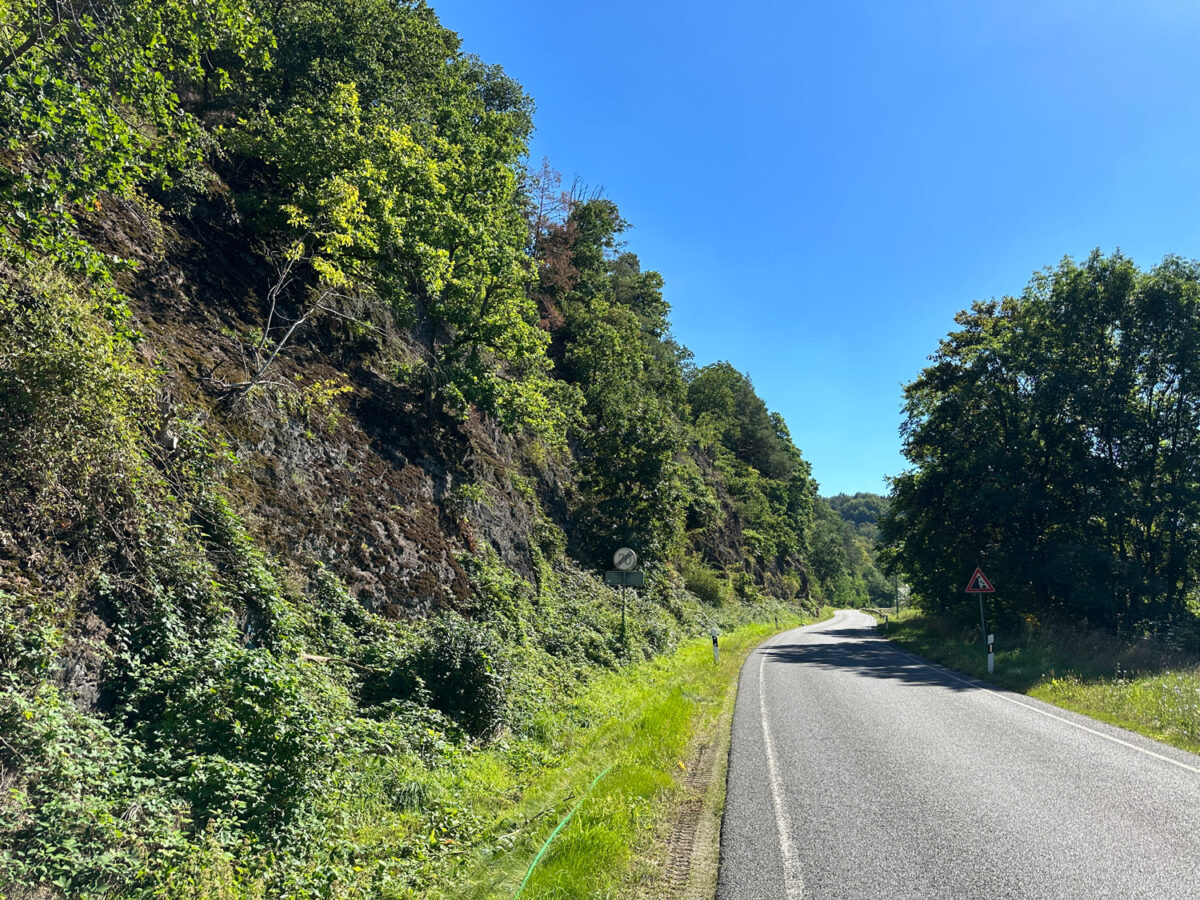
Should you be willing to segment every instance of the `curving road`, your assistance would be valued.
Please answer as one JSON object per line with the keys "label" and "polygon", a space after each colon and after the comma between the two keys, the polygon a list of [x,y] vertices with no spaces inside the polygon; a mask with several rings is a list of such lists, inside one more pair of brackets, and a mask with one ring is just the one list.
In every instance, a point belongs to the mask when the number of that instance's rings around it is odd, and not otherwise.
{"label": "curving road", "polygon": [[1200,898],[1200,757],[1028,698],[996,689],[920,659],[875,636],[873,620],[861,613],[843,610],[827,622],[780,634],[753,652],[742,670],[734,719],[717,897],[723,900],[795,900],[799,898]]}

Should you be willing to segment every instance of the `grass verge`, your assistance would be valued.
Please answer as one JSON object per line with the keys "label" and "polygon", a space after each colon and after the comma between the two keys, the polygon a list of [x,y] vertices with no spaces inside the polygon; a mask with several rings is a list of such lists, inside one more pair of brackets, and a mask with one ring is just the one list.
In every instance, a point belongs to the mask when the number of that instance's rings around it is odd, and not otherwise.
{"label": "grass verge", "polygon": [[1021,636],[997,634],[994,675],[986,674],[986,651],[977,629],[963,629],[915,610],[906,610],[880,625],[880,632],[903,647],[926,658],[992,683],[1194,752],[1200,752],[1200,660],[1150,641],[1125,642],[1098,632],[1053,632],[1046,629],[1029,630]]}
{"label": "grass verge", "polygon": [[835,610],[825,606],[817,617],[780,623],[780,627],[765,629],[762,633],[721,652],[731,654],[732,673],[723,686],[723,696],[714,698],[693,721],[694,730],[686,772],[675,789],[661,797],[657,828],[640,837],[635,853],[636,859],[620,896],[634,900],[660,900],[669,896],[675,900],[711,900],[716,891],[720,844],[733,713],[737,695],[738,676],[748,654],[771,634],[781,630],[828,619]]}
{"label": "grass verge", "polygon": [[[738,672],[749,652],[778,629],[771,623],[744,626],[722,636],[720,662],[714,666],[709,639],[690,640],[673,653],[597,678],[584,693],[554,712],[554,729],[547,734],[540,761],[528,759],[531,747],[502,746],[475,754],[460,775],[460,803],[477,815],[487,815],[495,823],[487,831],[498,836],[487,848],[477,850],[455,887],[439,893],[440,897],[513,897],[525,878],[530,863],[563,816],[586,797],[567,826],[555,838],[524,885],[522,899],[664,895],[667,828],[690,791],[685,776],[697,745],[712,740],[731,713]],[[781,615],[779,629],[812,621]],[[612,770],[587,794],[592,779],[610,765]],[[711,818],[715,801],[708,799],[705,814]],[[723,792],[715,804],[718,823]]]}

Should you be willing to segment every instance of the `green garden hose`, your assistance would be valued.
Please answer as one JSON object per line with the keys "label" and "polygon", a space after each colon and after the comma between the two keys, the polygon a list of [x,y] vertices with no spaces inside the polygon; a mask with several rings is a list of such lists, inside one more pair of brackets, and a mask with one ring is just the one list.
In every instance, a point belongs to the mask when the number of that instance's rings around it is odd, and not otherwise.
{"label": "green garden hose", "polygon": [[536,866],[553,840],[566,825],[590,794],[596,785],[614,767],[610,765],[598,775],[592,782],[584,796],[580,799],[566,816],[560,822],[544,843],[532,862],[520,886],[514,896],[513,900],[517,900],[526,886]]}

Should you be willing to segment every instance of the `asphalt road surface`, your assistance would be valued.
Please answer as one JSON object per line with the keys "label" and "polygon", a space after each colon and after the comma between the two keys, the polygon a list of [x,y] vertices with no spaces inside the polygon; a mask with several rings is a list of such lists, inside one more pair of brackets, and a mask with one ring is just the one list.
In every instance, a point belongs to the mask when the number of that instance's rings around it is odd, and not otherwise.
{"label": "asphalt road surface", "polygon": [[1019,695],[995,689],[919,659],[876,637],[872,620],[859,612],[841,611],[830,621],[778,635],[751,654],[742,671],[734,719],[718,886],[720,900],[827,898],[1200,898],[1200,757]]}

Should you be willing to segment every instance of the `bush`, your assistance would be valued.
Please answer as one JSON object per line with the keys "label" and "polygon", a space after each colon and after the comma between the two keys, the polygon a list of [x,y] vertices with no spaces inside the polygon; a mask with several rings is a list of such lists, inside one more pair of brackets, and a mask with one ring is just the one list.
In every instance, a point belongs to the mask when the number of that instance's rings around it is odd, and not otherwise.
{"label": "bush", "polygon": [[686,589],[705,603],[711,606],[720,606],[730,598],[729,584],[721,576],[697,560],[688,560],[683,564],[681,573],[684,579]]}
{"label": "bush", "polygon": [[50,884],[72,898],[100,898],[112,887],[135,879],[147,855],[177,848],[183,841],[180,829],[187,813],[166,782],[148,773],[149,761],[142,747],[127,736],[112,733],[102,721],[79,712],[55,687],[44,684],[25,696],[10,685],[0,689],[0,771],[5,773],[6,789],[0,799],[0,897],[15,888],[32,890],[34,896],[61,896],[50,892]]}
{"label": "bush", "polygon": [[478,738],[495,734],[507,723],[509,686],[511,667],[501,643],[494,633],[455,614],[448,614],[435,624],[416,650],[406,661],[408,672],[424,686],[430,704],[454,720],[469,734]]}
{"label": "bush", "polygon": [[146,667],[140,674],[141,691],[133,697],[128,712],[139,737],[169,760],[163,773],[173,778],[192,807],[193,820],[200,828],[215,820],[252,833],[267,843],[284,842],[314,808],[328,782],[330,764],[336,757],[336,725],[347,712],[346,694],[322,678],[319,670],[261,649],[248,649],[222,638],[190,658]]}
{"label": "bush", "polygon": [[32,263],[13,271],[4,264],[0,268],[0,522],[19,544],[44,539],[57,548],[100,533],[105,541],[122,528],[130,491],[141,473],[142,425],[151,421],[153,380],[113,311],[48,263]]}

